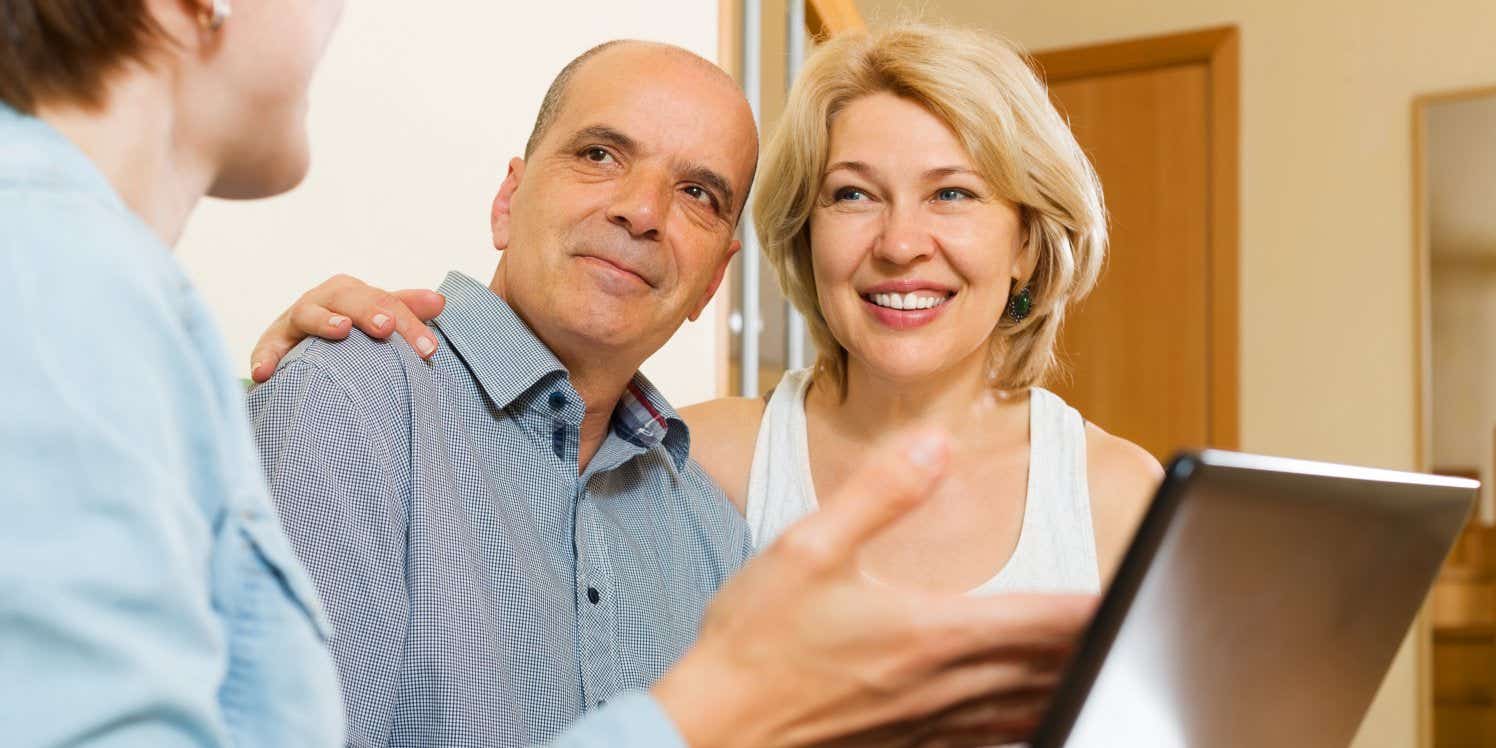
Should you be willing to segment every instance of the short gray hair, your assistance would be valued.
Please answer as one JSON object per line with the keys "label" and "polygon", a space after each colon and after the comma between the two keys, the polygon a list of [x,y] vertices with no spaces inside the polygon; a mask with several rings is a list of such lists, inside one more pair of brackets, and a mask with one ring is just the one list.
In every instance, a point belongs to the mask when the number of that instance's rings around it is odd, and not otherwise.
{"label": "short gray hair", "polygon": [[602,43],[587,50],[567,63],[553,80],[544,96],[538,113],[525,147],[524,158],[529,159],[561,109],[566,91],[572,78],[580,67],[591,58],[611,47],[629,41],[620,39]]}

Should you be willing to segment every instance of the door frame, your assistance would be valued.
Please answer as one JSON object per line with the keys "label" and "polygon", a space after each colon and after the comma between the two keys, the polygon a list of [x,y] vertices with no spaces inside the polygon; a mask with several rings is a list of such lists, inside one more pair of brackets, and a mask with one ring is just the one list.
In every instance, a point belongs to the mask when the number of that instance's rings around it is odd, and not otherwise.
{"label": "door frame", "polygon": [[[1410,106],[1411,130],[1412,237],[1413,361],[1414,469],[1428,473],[1434,468],[1432,442],[1432,370],[1431,253],[1428,217],[1427,150],[1427,113],[1430,104],[1496,96],[1496,84],[1423,94],[1415,97]],[[1430,601],[1426,601],[1416,623],[1418,630],[1418,724],[1421,746],[1432,746],[1434,742],[1433,626]]]}
{"label": "door frame", "polygon": [[1239,411],[1239,300],[1240,296],[1239,247],[1240,236],[1239,137],[1240,120],[1239,83],[1239,29],[1233,25],[1165,35],[1042,51],[1031,54],[1037,73],[1051,85],[1075,79],[1189,64],[1203,64],[1207,71],[1209,118],[1207,134],[1209,182],[1206,262],[1208,283],[1207,370],[1210,390],[1207,438],[1211,447],[1238,449],[1240,440]]}

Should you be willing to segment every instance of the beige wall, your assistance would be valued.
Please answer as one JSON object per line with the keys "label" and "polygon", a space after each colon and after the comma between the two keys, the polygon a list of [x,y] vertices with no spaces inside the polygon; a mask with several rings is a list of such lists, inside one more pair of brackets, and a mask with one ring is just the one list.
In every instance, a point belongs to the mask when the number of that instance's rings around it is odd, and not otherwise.
{"label": "beige wall", "polygon": [[[1242,176],[1241,443],[1247,450],[1399,468],[1414,467],[1414,340],[1411,277],[1411,100],[1427,92],[1496,83],[1496,4],[1488,0],[1058,0],[919,0],[927,16],[994,28],[1034,50],[1227,24],[1241,27]],[[1416,743],[1416,667],[1406,647],[1362,729],[1356,746],[1408,746]],[[858,0],[869,18],[897,16],[904,4],[896,0]]]}
{"label": "beige wall", "polygon": [[[435,286],[448,269],[460,269],[487,283],[498,259],[488,238],[489,203],[503,177],[508,158],[520,154],[541,97],[551,78],[570,57],[599,42],[621,36],[674,42],[715,60],[718,36],[716,3],[661,0],[576,0],[542,3],[484,2],[433,5],[402,0],[365,0],[350,3],[313,88],[310,125],[315,165],[306,183],[281,198],[244,204],[209,201],[193,216],[179,254],[218,316],[228,338],[231,355],[247,369],[250,350],[261,329],[298,294],[336,272],[347,272],[388,287]],[[689,323],[644,369],[678,405],[715,396],[715,371],[726,362],[718,350],[714,307],[697,323]]]}

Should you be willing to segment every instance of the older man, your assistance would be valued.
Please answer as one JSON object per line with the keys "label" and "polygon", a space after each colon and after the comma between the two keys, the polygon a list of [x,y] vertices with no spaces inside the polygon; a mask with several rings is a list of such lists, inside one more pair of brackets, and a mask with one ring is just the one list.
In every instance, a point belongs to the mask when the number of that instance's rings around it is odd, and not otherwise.
{"label": "older man", "polygon": [[1059,598],[978,601],[903,594],[867,583],[851,563],[858,542],[906,510],[938,478],[945,450],[940,435],[914,435],[847,486],[856,499],[837,501],[747,567],[707,606],[750,553],[746,525],[689,456],[687,428],[636,368],[711,299],[738,244],[731,238],[755,170],[756,135],[751,114],[733,82],[712,64],[678,48],[629,41],[596,47],[566,67],[547,94],[523,160],[515,158],[492,206],[493,245],[504,254],[488,286],[455,272],[441,285],[448,304],[431,328],[409,326],[393,343],[362,335],[301,345],[250,399],[259,444],[286,528],[329,610],[353,745],[518,745],[550,740],[567,745],[777,745],[856,735],[869,739],[945,730],[1001,738],[1023,729],[1061,651],[1086,616],[1088,601]]}

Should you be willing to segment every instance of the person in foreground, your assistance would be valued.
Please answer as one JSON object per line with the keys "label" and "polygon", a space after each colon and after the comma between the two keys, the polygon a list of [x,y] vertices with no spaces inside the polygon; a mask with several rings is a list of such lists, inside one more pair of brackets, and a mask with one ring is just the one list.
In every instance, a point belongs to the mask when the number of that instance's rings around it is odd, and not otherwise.
{"label": "person in foreground", "polygon": [[281,530],[247,431],[242,394],[213,321],[169,251],[200,197],[259,198],[287,191],[306,173],[305,98],[310,77],[339,15],[340,1],[268,0],[231,9],[226,2],[138,0],[0,0],[0,314],[10,321],[0,332],[7,358],[0,377],[0,711],[0,735],[7,746],[337,746],[344,736],[334,665],[323,642],[328,628],[312,586]]}
{"label": "person in foreground", "polygon": [[[432,327],[402,327],[440,342],[428,364],[403,333],[388,343],[356,331],[340,342],[310,341],[288,355],[274,378],[250,393],[256,436],[283,520],[328,607],[353,745],[517,745],[553,739],[563,745],[798,745],[832,740],[996,742],[1029,732],[1094,599],[1076,594],[980,600],[892,589],[864,577],[856,561],[861,545],[937,486],[947,458],[940,431],[906,431],[842,486],[840,508],[806,519],[748,564],[747,524],[693,461],[687,428],[636,368],[708,302],[737,246],[731,236],[750,186],[757,150],[751,113],[730,78],[701,58],[667,45],[620,41],[592,49],[562,70],[543,102],[523,161],[515,158],[492,206],[493,240],[504,256],[488,286],[455,272],[441,286],[448,303]],[[288,325],[313,319],[337,296],[348,307],[361,286],[341,278],[282,318]],[[401,314],[377,299],[369,309]]]}

